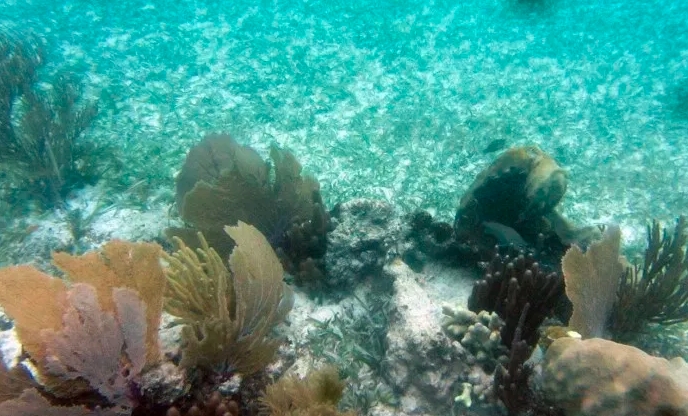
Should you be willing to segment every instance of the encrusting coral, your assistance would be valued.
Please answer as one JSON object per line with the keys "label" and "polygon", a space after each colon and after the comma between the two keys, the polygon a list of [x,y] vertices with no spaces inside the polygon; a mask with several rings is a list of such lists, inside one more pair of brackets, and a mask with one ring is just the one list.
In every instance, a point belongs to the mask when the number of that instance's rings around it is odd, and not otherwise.
{"label": "encrusting coral", "polygon": [[542,388],[547,397],[565,410],[565,415],[592,416],[688,416],[688,364],[681,358],[670,360],[651,356],[636,348],[602,339],[596,338],[582,340],[564,337],[554,341],[547,351],[543,365]]}
{"label": "encrusting coral", "polygon": [[181,365],[186,368],[199,367],[206,370],[227,374],[237,372],[247,375],[262,369],[273,360],[279,341],[269,336],[274,327],[283,320],[293,305],[293,292],[283,281],[283,270],[279,261],[265,237],[254,227],[240,221],[236,227],[224,227],[235,243],[227,268],[215,250],[209,247],[202,235],[198,236],[202,248],[195,251],[185,245],[180,239],[175,239],[180,248],[172,255],[164,256],[170,265],[166,270],[168,282],[165,304],[165,310],[178,318],[178,322],[184,324],[182,336],[184,342]]}

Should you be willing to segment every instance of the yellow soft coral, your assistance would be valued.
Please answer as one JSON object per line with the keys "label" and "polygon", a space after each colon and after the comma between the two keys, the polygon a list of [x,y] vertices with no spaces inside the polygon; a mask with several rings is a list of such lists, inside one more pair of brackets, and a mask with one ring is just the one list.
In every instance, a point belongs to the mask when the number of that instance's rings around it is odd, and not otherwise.
{"label": "yellow soft coral", "polygon": [[229,260],[228,269],[215,250],[210,248],[200,233],[201,248],[195,251],[185,245],[180,239],[175,239],[180,249],[171,256],[166,256],[169,266],[166,272],[169,282],[165,307],[169,313],[178,317],[180,323],[185,325],[182,332],[184,343],[181,365],[185,367],[200,367],[212,370],[233,371],[249,374],[261,369],[273,359],[278,346],[278,341],[269,336],[275,325],[282,321],[291,308],[293,301],[293,293],[282,281],[283,271],[279,261],[266,239],[256,228],[240,221],[236,227],[225,227],[226,231],[236,244]]}

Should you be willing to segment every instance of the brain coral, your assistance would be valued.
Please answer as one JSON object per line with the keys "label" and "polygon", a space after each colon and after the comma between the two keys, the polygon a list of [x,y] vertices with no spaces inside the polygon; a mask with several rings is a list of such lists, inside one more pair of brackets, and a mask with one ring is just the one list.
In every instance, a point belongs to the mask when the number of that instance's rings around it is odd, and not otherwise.
{"label": "brain coral", "polygon": [[688,416],[688,365],[681,359],[668,360],[651,356],[636,348],[606,340],[595,338],[584,340],[569,338],[560,338],[553,343],[546,352],[541,383],[543,392],[547,398],[565,410],[566,416]]}

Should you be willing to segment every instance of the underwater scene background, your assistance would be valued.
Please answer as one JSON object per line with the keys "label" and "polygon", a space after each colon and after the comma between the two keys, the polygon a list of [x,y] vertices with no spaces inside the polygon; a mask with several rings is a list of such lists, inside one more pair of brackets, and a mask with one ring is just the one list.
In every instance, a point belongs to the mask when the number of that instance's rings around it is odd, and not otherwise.
{"label": "underwater scene background", "polygon": [[[21,346],[34,362],[31,377],[2,373],[0,380],[21,380],[22,389],[0,401],[0,414],[38,414],[56,406],[71,406],[49,414],[194,414],[193,406],[212,415],[221,405],[228,414],[390,415],[479,414],[651,415],[658,407],[688,415],[686,364],[663,360],[667,375],[657,388],[668,393],[657,406],[638,407],[622,396],[597,400],[589,409],[564,394],[563,380],[586,370],[555,361],[548,327],[565,339],[572,328],[586,340],[609,338],[632,363],[650,359],[624,349],[629,344],[662,358],[688,357],[688,283],[684,216],[688,200],[688,5],[682,1],[558,1],[554,0],[376,1],[20,1],[0,2],[0,111],[0,266],[26,264],[75,284],[64,288],[64,295],[89,299],[92,282],[51,252],[66,252],[75,259],[97,248],[109,266],[128,257],[104,244],[112,239],[160,244],[164,249],[126,248],[147,258],[162,258],[163,271],[148,262],[140,276],[158,275],[160,298],[154,301],[136,284],[109,310],[97,310],[125,326],[121,305],[147,304],[146,357],[137,361],[124,345],[115,355],[137,370],[108,387],[70,371],[41,368],[40,360],[59,355],[43,335],[28,342],[22,319],[3,298],[29,296],[2,280],[34,275],[22,268],[0,270],[1,350],[7,364],[17,365]],[[180,277],[195,264],[178,251],[179,264],[168,253],[186,245],[207,254],[196,263],[207,268],[214,258],[196,231],[201,230],[224,263],[243,243],[257,253],[270,251],[289,275],[283,288],[278,277],[269,284],[273,309],[257,301],[253,315],[267,317],[216,343],[228,345],[250,334],[275,350],[256,362],[229,354],[216,361],[199,359],[212,353],[188,346],[208,339],[208,317],[187,317],[188,295],[202,284]],[[223,151],[235,158],[226,166],[270,183],[269,197],[225,220],[206,198],[192,207],[178,185],[199,142],[214,156]],[[605,288],[593,282],[574,295],[574,276],[615,274],[605,307],[578,316],[575,309]],[[508,282],[485,291],[496,271],[508,276],[534,275],[537,281],[507,302]],[[281,390],[320,404],[305,411],[289,399],[261,396],[276,380],[287,380]],[[56,156],[43,127],[67,137],[69,152]],[[258,191],[248,186],[219,202],[251,200]],[[606,344],[580,348],[579,355],[617,348]],[[243,229],[238,220],[255,225],[261,238]],[[499,208],[473,211],[468,200]],[[336,392],[324,398],[315,393],[322,384]],[[40,137],[30,148],[21,146],[21,137]],[[555,224],[561,219],[571,229],[566,238]],[[239,259],[225,273],[241,276]],[[67,390],[55,388],[55,379],[70,380]],[[534,175],[543,159],[547,177]],[[229,239],[223,225],[238,226]],[[251,212],[271,212],[252,222]],[[204,138],[226,137],[225,146]],[[524,177],[499,179],[515,170]],[[604,267],[592,259],[599,248]],[[254,242],[267,241],[275,253]],[[466,227],[466,211],[476,226]],[[233,283],[211,284],[216,291]],[[255,160],[269,160],[272,171]],[[545,358],[530,357],[541,348]],[[675,305],[670,312],[656,305]]]}

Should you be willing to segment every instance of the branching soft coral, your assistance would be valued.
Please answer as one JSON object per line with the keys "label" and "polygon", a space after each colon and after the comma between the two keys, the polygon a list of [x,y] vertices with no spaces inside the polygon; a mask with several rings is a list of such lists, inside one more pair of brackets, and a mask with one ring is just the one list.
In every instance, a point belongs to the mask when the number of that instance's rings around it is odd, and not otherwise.
{"label": "branching soft coral", "polygon": [[552,315],[557,305],[564,295],[563,278],[555,272],[545,272],[532,255],[520,252],[512,256],[495,254],[483,278],[475,283],[468,304],[468,308],[476,313],[484,310],[490,312],[494,311],[506,322],[501,332],[502,343],[510,348],[522,311],[527,307],[527,312],[522,327],[522,338],[531,346],[536,344],[538,337],[538,328],[547,316]]}
{"label": "branching soft coral", "polygon": [[265,409],[270,416],[354,416],[353,412],[340,413],[336,406],[341,398],[344,387],[344,383],[340,380],[336,368],[328,366],[309,374],[304,380],[296,377],[284,377],[272,385],[268,386],[262,400]]}
{"label": "branching soft coral", "polygon": [[185,325],[182,333],[184,344],[181,365],[185,367],[200,367],[207,370],[223,372],[239,372],[246,375],[262,369],[274,358],[279,342],[270,336],[271,329],[285,318],[293,303],[293,293],[282,281],[283,270],[274,252],[265,238],[255,227],[239,222],[238,226],[224,228],[237,245],[229,258],[229,270],[216,251],[209,247],[203,236],[199,234],[201,248],[195,251],[186,246],[180,239],[175,239],[180,249],[166,259],[170,266],[167,270],[169,285],[166,302],[166,310],[179,318],[179,322]]}
{"label": "branching soft coral", "polygon": [[51,81],[49,91],[38,89],[36,73],[45,55],[35,38],[20,39],[0,28],[0,161],[3,165],[1,171],[14,181],[14,185],[8,192],[17,193],[19,188],[46,205],[60,204],[70,190],[94,182],[100,174],[92,163],[103,148],[98,149],[93,145],[78,139],[89,126],[97,114],[96,104],[83,99],[78,79],[70,74],[62,74]]}
{"label": "branching soft coral", "polygon": [[647,323],[656,323],[667,325],[688,321],[688,239],[688,220],[683,216],[678,218],[673,232],[661,228],[657,221],[647,228],[648,240],[643,262],[627,269],[622,275],[616,301],[610,321],[610,330],[615,338],[629,337],[639,332]]}

